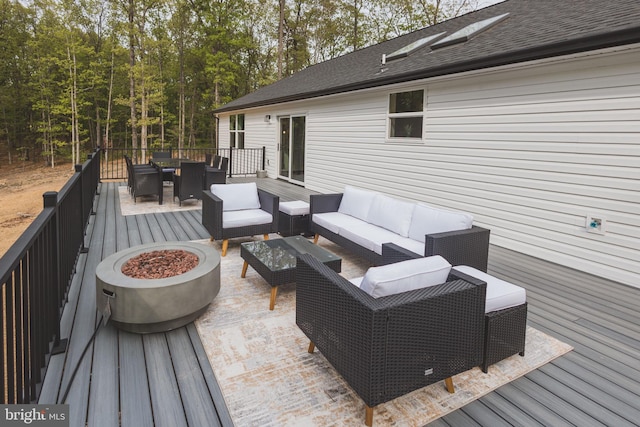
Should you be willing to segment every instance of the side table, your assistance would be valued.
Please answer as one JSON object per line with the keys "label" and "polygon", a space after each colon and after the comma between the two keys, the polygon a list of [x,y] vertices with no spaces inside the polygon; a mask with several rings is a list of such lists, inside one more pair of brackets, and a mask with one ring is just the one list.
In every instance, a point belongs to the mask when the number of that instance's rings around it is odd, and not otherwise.
{"label": "side table", "polygon": [[283,236],[289,236],[303,234],[307,234],[309,230],[309,203],[302,201],[292,201],[288,202],[281,202],[279,205],[279,219],[278,232]]}

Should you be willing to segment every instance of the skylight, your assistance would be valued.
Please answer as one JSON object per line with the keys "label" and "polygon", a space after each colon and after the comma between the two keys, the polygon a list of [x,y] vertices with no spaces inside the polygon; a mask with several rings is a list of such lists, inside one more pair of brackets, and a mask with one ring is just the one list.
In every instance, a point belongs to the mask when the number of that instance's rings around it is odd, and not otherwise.
{"label": "skylight", "polygon": [[455,44],[467,41],[468,40],[479,33],[488,29],[507,18],[510,13],[506,13],[501,15],[490,18],[471,24],[444,38],[431,45],[432,50]]}
{"label": "skylight", "polygon": [[437,34],[423,38],[413,42],[406,46],[397,50],[390,54],[386,55],[386,60],[392,60],[408,56],[411,53],[415,51],[421,47],[430,43],[439,38],[445,34],[445,31]]}

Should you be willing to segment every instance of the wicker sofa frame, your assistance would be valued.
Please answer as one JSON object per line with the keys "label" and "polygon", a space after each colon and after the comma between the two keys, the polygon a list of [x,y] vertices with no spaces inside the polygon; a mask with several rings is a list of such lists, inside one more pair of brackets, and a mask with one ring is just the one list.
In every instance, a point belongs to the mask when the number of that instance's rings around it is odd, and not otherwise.
{"label": "wicker sofa frame", "polygon": [[277,233],[278,226],[279,204],[279,197],[263,190],[258,189],[258,193],[261,209],[272,215],[272,222],[264,224],[246,226],[229,228],[223,228],[223,200],[213,194],[207,190],[202,192],[202,223],[209,233],[212,241],[218,239],[223,240],[222,247],[222,256],[226,255],[228,244],[228,239],[263,234],[266,240],[270,233]]}
{"label": "wicker sofa frame", "polygon": [[[487,268],[490,230],[474,225],[471,229],[455,231],[426,235],[424,256],[440,255],[453,265],[468,265],[486,272]],[[313,215],[323,213],[338,211],[343,193],[335,193],[333,194],[310,195],[310,206],[309,227],[311,232],[328,239],[350,251],[356,255],[365,259],[375,265],[384,265],[416,257],[414,253],[394,244],[383,244],[382,255],[370,250],[354,242],[319,225],[313,221]]]}
{"label": "wicker sofa frame", "polygon": [[375,406],[444,379],[449,390],[453,393],[452,376],[477,366],[481,363],[484,329],[483,320],[484,316],[486,283],[453,270],[447,282],[443,284],[375,299],[311,256],[305,254],[297,258],[296,323],[310,340],[309,353],[316,347],[366,404],[365,419],[367,425],[371,425]]}

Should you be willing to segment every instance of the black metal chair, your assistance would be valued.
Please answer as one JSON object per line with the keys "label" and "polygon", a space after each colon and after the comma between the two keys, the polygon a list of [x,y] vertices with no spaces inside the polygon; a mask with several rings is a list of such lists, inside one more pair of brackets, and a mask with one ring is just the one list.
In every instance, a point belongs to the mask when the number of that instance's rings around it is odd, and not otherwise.
{"label": "black metal chair", "polygon": [[192,199],[202,200],[202,185],[205,166],[205,162],[182,162],[180,168],[180,175],[173,175],[174,189],[173,194],[174,200],[177,196],[180,207],[183,200]]}
{"label": "black metal chair", "polygon": [[482,359],[486,283],[456,271],[452,270],[447,283],[378,298],[374,298],[308,254],[304,254],[297,259],[296,290],[296,323],[311,341],[308,351],[313,353],[315,346],[366,404],[365,423],[371,427],[373,420],[373,408],[380,404],[444,379],[447,389],[453,394],[452,376],[478,366]]}

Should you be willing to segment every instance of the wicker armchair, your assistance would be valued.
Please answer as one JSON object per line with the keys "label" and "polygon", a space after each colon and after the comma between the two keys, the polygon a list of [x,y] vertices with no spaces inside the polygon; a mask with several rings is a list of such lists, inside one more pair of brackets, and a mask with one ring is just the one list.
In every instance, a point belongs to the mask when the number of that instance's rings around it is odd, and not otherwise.
{"label": "wicker armchair", "polygon": [[452,376],[479,365],[482,357],[484,307],[486,283],[453,271],[446,283],[434,286],[379,298],[374,298],[307,254],[297,259],[296,323],[311,341],[309,353],[316,347],[366,404],[365,419],[367,425],[372,426],[374,406],[444,379],[449,391],[453,392]]}
{"label": "wicker armchair", "polygon": [[[270,215],[263,221],[254,221],[250,224],[242,224],[243,220],[237,221],[238,218],[252,216],[248,210],[224,211],[224,200],[207,190],[202,192],[202,223],[209,233],[212,241],[216,239],[222,239],[222,256],[226,255],[228,244],[228,239],[263,234],[266,241],[269,233],[276,233],[278,228],[279,197],[260,189],[256,189],[260,207],[256,210]],[[232,192],[236,188],[248,184],[227,184],[221,186]],[[241,225],[228,226],[234,223]]]}

